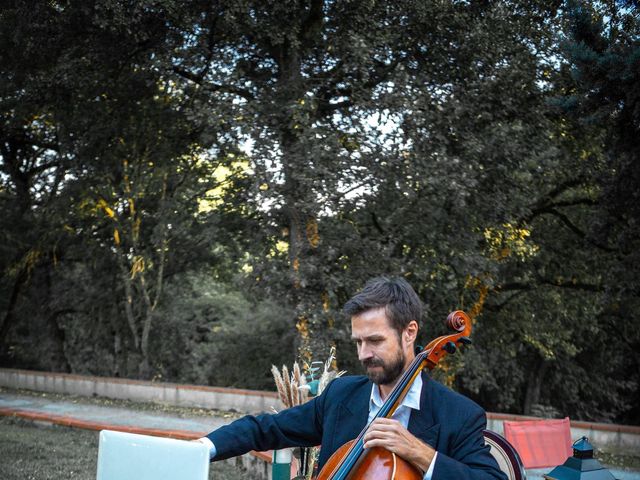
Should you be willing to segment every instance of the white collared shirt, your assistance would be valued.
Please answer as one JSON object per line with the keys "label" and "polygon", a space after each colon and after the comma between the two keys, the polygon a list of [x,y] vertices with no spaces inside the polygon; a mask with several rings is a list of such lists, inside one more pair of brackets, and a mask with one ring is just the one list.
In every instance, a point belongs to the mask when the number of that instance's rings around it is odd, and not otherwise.
{"label": "white collared shirt", "polygon": [[[391,418],[397,421],[407,429],[412,409],[420,411],[420,400],[423,383],[420,373],[415,379],[400,405],[396,409]],[[373,384],[369,404],[369,414],[367,423],[371,422],[382,406],[384,402],[381,397],[378,385]],[[424,475],[423,480],[431,480],[432,475],[437,456],[436,451],[427,471]]]}

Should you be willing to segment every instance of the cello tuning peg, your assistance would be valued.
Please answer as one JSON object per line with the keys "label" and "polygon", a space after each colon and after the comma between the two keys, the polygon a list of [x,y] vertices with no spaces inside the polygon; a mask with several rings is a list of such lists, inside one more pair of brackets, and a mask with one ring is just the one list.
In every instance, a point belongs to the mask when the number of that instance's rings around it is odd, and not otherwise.
{"label": "cello tuning peg", "polygon": [[455,344],[453,342],[449,341],[442,347],[446,352],[450,354],[454,354],[456,352],[457,348]]}
{"label": "cello tuning peg", "polygon": [[460,337],[458,341],[466,345],[468,345],[472,343],[472,340],[468,337]]}

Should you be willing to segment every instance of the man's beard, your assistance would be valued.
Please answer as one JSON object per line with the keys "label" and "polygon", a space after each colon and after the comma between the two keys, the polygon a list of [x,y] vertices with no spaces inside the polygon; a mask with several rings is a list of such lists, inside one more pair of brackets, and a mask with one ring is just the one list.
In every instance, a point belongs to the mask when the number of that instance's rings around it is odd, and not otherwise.
{"label": "man's beard", "polygon": [[[365,369],[367,375],[371,381],[378,385],[388,385],[394,383],[398,377],[402,374],[405,362],[404,352],[400,349],[398,349],[396,357],[390,363],[386,364],[381,359],[375,358],[365,360],[361,362]],[[368,369],[368,367],[382,367],[382,369],[374,371]]]}

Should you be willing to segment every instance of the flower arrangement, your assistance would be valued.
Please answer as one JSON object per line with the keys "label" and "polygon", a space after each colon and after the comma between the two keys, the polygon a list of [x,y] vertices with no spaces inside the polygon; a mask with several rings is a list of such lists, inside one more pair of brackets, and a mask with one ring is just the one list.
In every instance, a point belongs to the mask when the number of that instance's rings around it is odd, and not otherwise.
{"label": "flower arrangement", "polygon": [[[298,363],[294,362],[291,372],[284,364],[281,372],[274,364],[271,370],[281,402],[287,408],[302,404],[310,400],[313,396],[320,395],[329,383],[336,378],[347,372],[333,370],[333,364],[335,360],[336,349],[332,346],[329,356],[325,362],[313,362],[304,366],[308,373],[308,379],[302,372]],[[297,479],[311,480],[319,455],[319,447],[300,448],[300,466]],[[316,374],[320,368],[313,365],[322,364],[322,372],[317,379]]]}

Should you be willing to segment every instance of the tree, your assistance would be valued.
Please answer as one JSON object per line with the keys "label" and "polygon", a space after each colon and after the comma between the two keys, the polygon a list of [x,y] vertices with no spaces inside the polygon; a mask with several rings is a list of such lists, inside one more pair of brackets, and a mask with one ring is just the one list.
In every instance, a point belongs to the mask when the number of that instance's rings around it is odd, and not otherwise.
{"label": "tree", "polygon": [[[9,229],[18,241],[5,266],[14,282],[7,285],[10,293],[1,325],[2,341],[13,325],[20,299],[31,295],[25,288],[36,266],[50,279],[61,266],[81,276],[92,271],[92,278],[114,275],[121,281],[96,283],[111,290],[107,298],[122,298],[122,309],[104,317],[107,331],[115,336],[116,358],[123,345],[138,358],[139,375],[149,377],[149,343],[154,317],[161,300],[164,278],[197,261],[207,247],[202,244],[203,224],[197,206],[218,183],[211,173],[228,158],[207,150],[216,138],[216,130],[209,128],[203,138],[203,124],[186,120],[195,114],[192,105],[198,98],[181,99],[157,61],[171,50],[171,36],[161,13],[146,5],[122,6],[110,1],[38,5],[16,4],[4,13],[3,39],[8,82],[3,85],[2,167],[6,173],[5,209],[14,216]],[[64,299],[50,298],[59,308],[51,317],[56,320],[75,314],[82,302],[66,294]],[[124,312],[130,337],[119,327],[118,312]],[[106,298],[99,287],[87,292],[97,300]],[[170,242],[185,250],[172,253]],[[43,285],[34,283],[28,287],[37,292]],[[113,373],[121,373],[116,359]],[[129,374],[131,366],[124,365],[124,374]],[[91,267],[100,264],[101,272]]]}
{"label": "tree", "polygon": [[[475,348],[443,365],[440,377],[490,408],[518,412],[577,413],[581,418],[638,421],[631,402],[639,381],[620,372],[637,371],[635,321],[638,283],[627,265],[636,265],[637,20],[635,3],[461,2],[336,2],[170,1],[124,4],[110,0],[88,2],[15,2],[1,14],[2,67],[0,143],[2,233],[1,333],[5,364],[39,367],[38,350],[31,355],[26,343],[37,337],[54,368],[94,373],[258,385],[266,379],[259,374],[243,377],[242,370],[256,367],[248,360],[223,378],[199,365],[199,358],[231,359],[244,347],[234,339],[242,329],[267,337],[277,330],[281,348],[260,353],[266,359],[295,354],[281,316],[297,335],[295,350],[304,360],[322,358],[336,344],[340,366],[355,374],[359,368],[340,307],[372,275],[405,275],[429,309],[422,341],[443,333],[442,321],[450,310],[464,307],[474,319]],[[553,396],[547,386],[566,386],[563,397]],[[621,351],[605,356],[606,345],[621,343]]]}
{"label": "tree", "polygon": [[[602,142],[602,150],[597,160],[606,166],[596,180],[600,190],[597,215],[586,233],[586,238],[606,255],[606,262],[600,269],[604,289],[599,320],[608,327],[619,354],[609,362],[616,365],[617,371],[634,372],[640,371],[637,353],[640,342],[636,312],[639,305],[640,292],[635,274],[640,264],[638,237],[640,168],[640,161],[637,138],[640,131],[639,84],[640,24],[638,20],[638,3],[634,1],[616,2],[570,2],[567,12],[569,26],[565,50],[568,62],[572,69],[573,82],[561,105],[573,121],[583,129],[597,132]],[[624,421],[636,423],[639,417],[640,379],[637,375],[624,375],[624,384],[632,394],[635,401],[617,399]]]}
{"label": "tree", "polygon": [[[49,86],[50,77],[60,56],[60,50],[57,46],[45,54],[40,49],[40,42],[29,37],[24,6],[18,5],[3,11],[2,18],[4,24],[13,28],[3,28],[0,41],[3,46],[1,56],[3,82],[1,88],[2,113],[0,119],[1,186],[3,247],[1,265],[3,274],[2,316],[0,320],[0,345],[4,344],[8,332],[16,320],[21,297],[37,263],[53,261],[52,251],[48,248],[55,222],[51,214],[58,192],[68,170],[66,151],[55,121],[56,107],[62,100]],[[47,40],[61,41],[51,22],[44,19],[47,7],[37,6],[30,12],[33,24]]]}
{"label": "tree", "polygon": [[[260,190],[255,193],[256,202],[268,202],[264,221],[273,243],[284,233],[288,255],[288,274],[287,289],[296,308],[296,325],[300,335],[300,349],[307,358],[311,351],[322,356],[331,341],[333,286],[337,283],[327,273],[323,262],[334,262],[335,250],[325,245],[320,225],[324,216],[337,213],[346,194],[368,180],[364,172],[381,148],[380,141],[364,135],[371,114],[380,109],[377,103],[401,65],[408,60],[411,40],[403,34],[403,25],[411,14],[413,2],[390,6],[385,2],[343,4],[339,2],[314,1],[307,4],[286,2],[270,5],[258,2],[221,2],[205,12],[196,10],[193,17],[203,19],[193,30],[197,39],[174,68],[179,75],[209,91],[217,99],[233,99],[243,120],[241,126],[253,142],[252,158]],[[263,270],[256,275],[264,279]]]}

